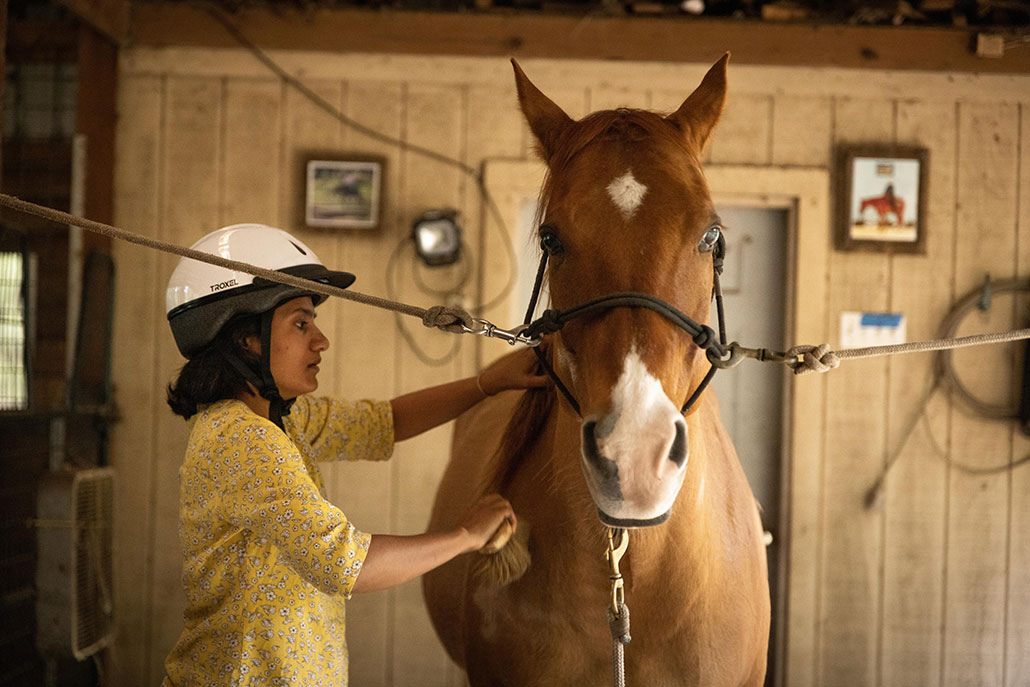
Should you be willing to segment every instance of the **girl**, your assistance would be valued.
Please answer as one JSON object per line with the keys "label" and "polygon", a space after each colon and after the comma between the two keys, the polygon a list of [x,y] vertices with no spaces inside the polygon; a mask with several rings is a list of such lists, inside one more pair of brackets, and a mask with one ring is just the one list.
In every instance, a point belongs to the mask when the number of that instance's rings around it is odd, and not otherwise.
{"label": "girl", "polygon": [[[348,658],[345,639],[345,601],[352,593],[385,589],[412,579],[462,553],[481,549],[503,522],[516,523],[510,504],[499,495],[487,495],[472,507],[457,530],[410,536],[369,535],[354,528],[342,511],[327,500],[317,463],[326,460],[389,459],[394,443],[448,422],[487,396],[502,390],[546,385],[546,378],[533,373],[535,359],[529,351],[502,359],[477,376],[380,402],[314,398],[322,355],[330,343],[315,323],[315,309],[326,296],[183,258],[173,272],[167,292],[168,317],[177,346],[188,360],[168,392],[168,403],[177,414],[194,419],[181,471],[180,534],[184,555],[185,629],[167,660],[165,685],[347,685]],[[282,230],[248,223],[223,228],[201,239],[192,248],[344,288],[355,280],[352,274],[327,270],[308,247]]]}

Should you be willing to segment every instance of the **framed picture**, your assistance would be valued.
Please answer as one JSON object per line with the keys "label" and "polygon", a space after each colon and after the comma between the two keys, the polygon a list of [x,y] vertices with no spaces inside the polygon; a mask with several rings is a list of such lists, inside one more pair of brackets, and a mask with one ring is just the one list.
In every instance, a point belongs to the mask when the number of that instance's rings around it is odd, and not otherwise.
{"label": "framed picture", "polygon": [[927,149],[903,146],[855,145],[839,148],[837,171],[839,187],[837,198],[838,213],[837,248],[844,250],[863,249],[890,252],[925,253],[925,216]]}
{"label": "framed picture", "polygon": [[305,223],[312,227],[355,229],[375,229],[379,226],[384,158],[367,158],[342,160],[322,159],[309,159],[306,164],[305,177]]}

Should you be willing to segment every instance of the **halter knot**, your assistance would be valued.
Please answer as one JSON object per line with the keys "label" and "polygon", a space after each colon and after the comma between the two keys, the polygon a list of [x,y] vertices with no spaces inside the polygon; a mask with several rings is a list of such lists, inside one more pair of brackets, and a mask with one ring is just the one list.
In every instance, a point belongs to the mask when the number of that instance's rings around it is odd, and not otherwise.
{"label": "halter knot", "polygon": [[708,325],[698,324],[700,331],[696,334],[692,336],[694,343],[703,350],[708,350],[718,346],[718,340],[716,332]]}
{"label": "halter knot", "polygon": [[548,309],[543,312],[540,317],[531,323],[526,331],[527,335],[531,337],[536,338],[540,336],[554,333],[562,329],[564,323],[561,319],[561,311],[553,309]]}
{"label": "halter knot", "polygon": [[426,310],[422,318],[423,324],[427,327],[436,328],[453,333],[463,333],[475,324],[474,318],[464,310],[455,307],[433,306]]}

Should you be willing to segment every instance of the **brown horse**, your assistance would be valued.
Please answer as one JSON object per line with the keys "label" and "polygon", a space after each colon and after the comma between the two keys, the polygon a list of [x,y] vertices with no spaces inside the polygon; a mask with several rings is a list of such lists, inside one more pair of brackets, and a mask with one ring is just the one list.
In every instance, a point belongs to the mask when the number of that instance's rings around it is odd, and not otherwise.
{"label": "brown horse", "polygon": [[888,214],[895,214],[896,224],[899,227],[903,225],[904,203],[903,199],[895,196],[893,197],[883,196],[866,198],[861,200],[860,209],[860,214],[864,214],[867,209],[871,208],[877,212],[880,227],[881,226],[889,226]]}
{"label": "brown horse", "polygon": [[[573,320],[548,339],[546,355],[580,407],[581,416],[554,390],[503,394],[487,400],[458,421],[450,463],[438,491],[430,527],[450,527],[480,492],[497,489],[510,498],[520,522],[517,535],[499,555],[522,545],[530,563],[508,575],[476,574],[480,555],[462,557],[426,576],[423,587],[433,623],[451,657],[466,669],[471,685],[606,685],[610,679],[612,640],[606,615],[613,595],[606,560],[606,525],[634,528],[622,567],[633,641],[624,648],[627,685],[640,686],[763,684],[771,608],[758,508],[709,390],[684,416],[681,408],[709,370],[705,355],[693,339],[652,308],[631,306],[610,307]],[[561,310],[619,291],[654,295],[700,323],[709,321],[714,259],[705,247],[720,228],[700,162],[702,149],[724,106],[728,54],[709,71],[699,88],[669,117],[637,110],[602,111],[574,122],[515,67],[519,101],[550,172],[542,193],[541,243],[551,256],[547,275],[553,307]]]}

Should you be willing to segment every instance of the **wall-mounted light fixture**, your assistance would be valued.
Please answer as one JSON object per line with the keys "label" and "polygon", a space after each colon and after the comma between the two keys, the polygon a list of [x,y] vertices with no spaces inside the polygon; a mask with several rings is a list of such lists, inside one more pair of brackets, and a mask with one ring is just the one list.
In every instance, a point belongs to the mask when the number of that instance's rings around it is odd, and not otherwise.
{"label": "wall-mounted light fixture", "polygon": [[417,254],[427,266],[443,266],[453,264],[459,259],[461,250],[461,230],[455,220],[458,211],[449,210],[430,210],[414,221],[412,233]]}

